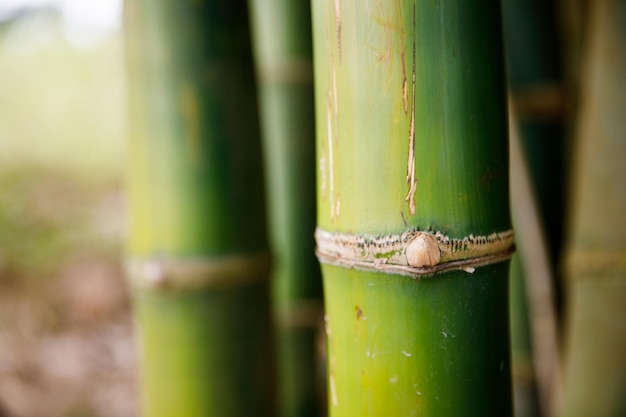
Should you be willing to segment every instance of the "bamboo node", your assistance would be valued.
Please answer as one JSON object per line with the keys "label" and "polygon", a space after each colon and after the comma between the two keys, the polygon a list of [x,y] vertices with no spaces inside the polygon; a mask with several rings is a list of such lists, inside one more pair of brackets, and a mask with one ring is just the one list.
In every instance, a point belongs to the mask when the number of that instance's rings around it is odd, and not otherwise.
{"label": "bamboo node", "polygon": [[613,274],[622,276],[626,274],[626,250],[619,248],[612,248],[602,249],[578,247],[580,248],[571,248],[567,253],[564,260],[564,264],[566,275],[572,278],[592,277],[599,275]]}
{"label": "bamboo node", "polygon": [[197,290],[207,288],[218,288],[233,287],[250,284],[269,279],[270,263],[270,255],[263,253],[258,254],[244,254],[221,257],[186,258],[164,257],[129,258],[126,263],[126,277],[131,287],[142,290],[169,292]]}
{"label": "bamboo node", "polygon": [[439,231],[411,229],[401,233],[381,236],[371,235],[358,235],[346,233],[330,232],[318,228],[315,233],[315,237],[317,245],[316,254],[320,262],[349,268],[410,276],[417,278],[451,270],[462,270],[471,274],[478,267],[508,260],[514,251],[514,231],[508,230],[484,236],[469,235],[462,238],[452,238]]}

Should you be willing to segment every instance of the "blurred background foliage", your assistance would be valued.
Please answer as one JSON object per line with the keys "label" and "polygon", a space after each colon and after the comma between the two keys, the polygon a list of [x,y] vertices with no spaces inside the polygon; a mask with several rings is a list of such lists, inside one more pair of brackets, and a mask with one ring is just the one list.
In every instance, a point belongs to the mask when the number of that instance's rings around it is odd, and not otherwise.
{"label": "blurred background foliage", "polygon": [[[6,0],[0,7],[0,416],[135,416],[134,353],[128,299],[120,265],[124,224],[123,182],[125,159],[125,109],[123,40],[119,25],[120,2],[102,1],[70,2],[39,1],[21,2]],[[101,22],[108,17],[113,19],[108,25]],[[109,11],[97,10],[103,4]]]}
{"label": "blurred background foliage", "polygon": [[61,16],[52,9],[29,9],[1,23],[0,30],[0,200],[0,264],[2,269],[15,269],[31,277],[46,273],[71,248],[85,246],[85,241],[98,234],[93,250],[118,251],[121,224],[106,207],[120,204],[124,159],[124,72],[121,33],[111,33],[109,37],[87,47],[79,48],[71,45],[63,34]]}

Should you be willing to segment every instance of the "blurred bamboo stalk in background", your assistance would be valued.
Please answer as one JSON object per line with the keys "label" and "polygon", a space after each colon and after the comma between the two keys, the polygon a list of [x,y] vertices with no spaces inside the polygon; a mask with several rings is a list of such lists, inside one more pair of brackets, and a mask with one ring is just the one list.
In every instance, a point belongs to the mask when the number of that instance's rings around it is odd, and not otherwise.
{"label": "blurred bamboo stalk in background", "polygon": [[[529,317],[529,325],[531,337],[530,347],[525,340],[515,340],[521,333],[512,333],[514,382],[515,387],[516,354],[532,355],[532,359],[521,357],[519,366],[528,366],[527,361],[531,360],[533,369],[532,374],[539,389],[539,410],[533,410],[532,395],[524,380],[518,382],[520,390],[517,400],[527,402],[520,405],[518,416],[525,410],[528,417],[540,411],[541,415],[550,416],[554,414],[556,405],[560,400],[561,391],[560,376],[560,361],[558,349],[558,329],[554,307],[553,278],[549,254],[540,216],[520,142],[514,105],[511,105],[510,133],[511,194],[513,219],[516,226],[517,236],[519,271],[512,270],[512,279],[519,278],[524,288],[517,290],[527,295],[526,309],[517,313],[527,313]],[[516,350],[516,342],[523,345]],[[520,379],[529,377],[520,374]],[[529,372],[520,368],[519,372]],[[511,316],[515,316],[514,309]]]}
{"label": "blurred bamboo stalk in background", "polygon": [[268,192],[270,240],[275,262],[272,282],[274,310],[277,326],[277,354],[279,370],[280,415],[284,417],[318,416],[322,404],[319,397],[321,377],[319,370],[321,359],[316,351],[316,334],[322,320],[321,280],[319,266],[314,254],[315,204],[315,145],[312,50],[310,1],[306,0],[250,0],[254,44],[262,121],[266,176],[268,180]]}
{"label": "blurred bamboo stalk in background", "polygon": [[317,254],[323,265],[328,347],[328,391],[330,416],[506,416],[512,414],[509,353],[508,277],[513,238],[509,214],[507,117],[499,2],[430,1],[360,2],[313,0],[318,176],[318,207]]}
{"label": "blurred bamboo stalk in background", "polygon": [[515,109],[516,128],[519,132],[520,150],[527,163],[532,188],[539,210],[539,219],[541,226],[545,231],[550,266],[557,264],[561,251],[563,235],[563,218],[565,187],[565,151],[564,118],[566,109],[561,60],[562,56],[557,25],[556,11],[552,3],[539,0],[503,0],[508,74],[511,101]]}
{"label": "blurred bamboo stalk in background", "polygon": [[[590,5],[594,0],[555,0],[560,31],[562,41],[561,45],[563,52],[561,56],[564,64],[562,68],[565,82],[568,93],[567,102],[567,108],[573,115],[578,106],[578,97],[582,72],[584,55],[588,33]],[[570,122],[575,122],[574,118],[570,118]],[[567,126],[570,130],[575,126]]]}
{"label": "blurred bamboo stalk in background", "polygon": [[131,126],[129,172],[130,228],[128,246],[128,273],[133,292],[141,366],[142,413],[145,417],[274,416],[273,361],[269,293],[269,259],[266,238],[263,181],[254,76],[245,0],[193,2],[177,1],[127,0],[125,9],[129,72]]}
{"label": "blurred bamboo stalk in background", "polygon": [[601,417],[626,415],[626,297],[626,191],[624,181],[626,174],[626,128],[624,121],[626,106],[626,2],[616,0],[599,0],[590,3],[589,28],[587,39],[586,65],[582,74],[579,121],[576,138],[577,144],[572,173],[568,244],[565,262],[567,278],[567,312],[566,353],[563,400],[560,415],[570,417],[591,415]]}
{"label": "blurred bamboo stalk in background", "polygon": [[[511,318],[514,323],[512,337],[513,371],[517,417],[541,415],[551,416],[559,394],[558,381],[559,368],[558,345],[558,332],[559,282],[556,269],[562,246],[566,153],[564,118],[566,107],[561,68],[561,52],[557,16],[553,2],[537,0],[503,0],[503,10],[512,119],[510,124],[511,138],[511,172],[513,219],[517,235],[519,260],[513,263],[511,290],[525,294],[512,293],[512,305]],[[523,328],[524,323],[528,323],[529,330]]]}
{"label": "blurred bamboo stalk in background", "polygon": [[[530,325],[528,293],[525,283],[525,270],[518,251],[513,257],[511,261],[510,286],[509,293],[510,299],[511,345],[512,376],[514,412],[515,417],[541,417],[538,390],[533,357],[533,349]],[[513,208],[513,222],[516,223],[514,207]],[[514,197],[511,202],[514,206]],[[512,170],[514,164],[511,160]],[[515,186],[512,182],[511,187]]]}

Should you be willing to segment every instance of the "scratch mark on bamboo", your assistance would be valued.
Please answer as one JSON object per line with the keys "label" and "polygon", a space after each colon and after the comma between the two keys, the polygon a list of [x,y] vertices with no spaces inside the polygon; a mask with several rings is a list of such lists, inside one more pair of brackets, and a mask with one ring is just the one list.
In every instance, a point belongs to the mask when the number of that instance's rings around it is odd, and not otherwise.
{"label": "scratch mark on bamboo", "polygon": [[335,119],[334,118],[336,124],[338,117],[338,101],[337,84],[336,67],[333,61],[332,70],[332,84],[333,106],[333,111]]}
{"label": "scratch mark on bamboo", "polygon": [[415,38],[416,16],[415,4],[413,7],[413,23],[412,62],[412,85],[411,108],[411,117],[409,133],[409,146],[407,164],[407,171],[406,182],[409,186],[409,190],[404,201],[408,202],[410,215],[414,215],[416,209],[415,198],[415,194],[417,186],[417,180],[415,176],[415,95],[416,73],[416,42]]}
{"label": "scratch mark on bamboo", "polygon": [[321,155],[319,161],[320,180],[321,186],[321,195],[322,199],[325,199],[327,194],[327,161],[326,154],[325,150],[321,150]]}
{"label": "scratch mark on bamboo", "polygon": [[330,98],[327,105],[327,129],[328,151],[328,164],[329,194],[330,212],[330,216],[331,220],[334,219],[335,214],[334,187],[334,171],[333,148],[333,134],[331,110]]}
{"label": "scratch mark on bamboo", "polygon": [[[335,359],[333,349],[329,348],[329,388],[331,396],[331,400],[334,407],[338,407],[338,399],[336,387],[335,376]],[[330,347],[332,338],[332,334],[330,324],[330,319],[328,315],[324,315],[324,328],[328,339],[329,347]]]}
{"label": "scratch mark on bamboo", "polygon": [[408,93],[407,80],[406,69],[405,56],[405,52],[404,50],[401,54],[401,61],[403,78],[402,83],[402,90],[403,106],[405,114],[409,113],[408,112]]}
{"label": "scratch mark on bamboo", "polygon": [[386,52],[385,58],[384,61],[385,63],[389,64],[391,60],[391,55],[392,33],[392,29],[391,22],[387,22],[384,29],[387,37]]}
{"label": "scratch mark on bamboo", "polygon": [[335,214],[337,218],[340,216],[341,208],[341,203],[340,196],[341,195],[337,194],[336,199],[335,210]]}
{"label": "scratch mark on bamboo", "polygon": [[355,306],[356,317],[357,321],[361,319],[363,315],[363,313],[360,307],[358,306],[359,305]]}
{"label": "scratch mark on bamboo", "polygon": [[336,29],[337,41],[337,45],[339,64],[341,64],[342,58],[342,41],[341,36],[342,28],[341,15],[340,0],[335,0],[334,4],[335,6],[335,17]]}

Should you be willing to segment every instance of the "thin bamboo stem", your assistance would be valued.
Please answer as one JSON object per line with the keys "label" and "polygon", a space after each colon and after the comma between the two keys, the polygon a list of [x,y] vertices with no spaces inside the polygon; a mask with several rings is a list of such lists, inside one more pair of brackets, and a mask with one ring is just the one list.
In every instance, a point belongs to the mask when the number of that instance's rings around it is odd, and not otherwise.
{"label": "thin bamboo stem", "polygon": [[275,260],[272,289],[277,332],[277,344],[279,367],[280,415],[284,417],[315,416],[322,405],[319,399],[320,384],[319,357],[315,346],[322,319],[321,280],[319,266],[314,255],[314,242],[312,238],[315,227],[315,144],[312,51],[310,2],[289,0],[251,0],[253,36],[260,97],[266,174],[268,181],[270,241]]}
{"label": "thin bamboo stem", "polygon": [[553,415],[556,406],[560,401],[561,390],[560,377],[560,362],[557,337],[557,326],[554,302],[552,267],[539,213],[524,160],[517,128],[514,106],[512,105],[510,125],[510,154],[511,164],[513,220],[518,226],[517,241],[524,270],[526,290],[528,294],[533,350],[534,371],[539,389],[539,397],[543,416]]}

